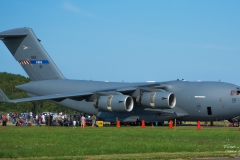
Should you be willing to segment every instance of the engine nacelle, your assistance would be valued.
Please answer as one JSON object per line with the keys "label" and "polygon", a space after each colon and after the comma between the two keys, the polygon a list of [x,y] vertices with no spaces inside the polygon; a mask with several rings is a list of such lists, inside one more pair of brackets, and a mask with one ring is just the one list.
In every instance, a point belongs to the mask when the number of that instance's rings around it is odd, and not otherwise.
{"label": "engine nacelle", "polygon": [[176,98],[174,94],[167,92],[144,92],[142,96],[141,97],[141,104],[147,107],[149,107],[157,109],[171,109],[175,107],[176,103]]}
{"label": "engine nacelle", "polygon": [[131,112],[133,108],[134,104],[132,97],[125,95],[111,95],[107,96],[102,96],[98,99],[97,106],[100,109],[104,111],[111,112]]}

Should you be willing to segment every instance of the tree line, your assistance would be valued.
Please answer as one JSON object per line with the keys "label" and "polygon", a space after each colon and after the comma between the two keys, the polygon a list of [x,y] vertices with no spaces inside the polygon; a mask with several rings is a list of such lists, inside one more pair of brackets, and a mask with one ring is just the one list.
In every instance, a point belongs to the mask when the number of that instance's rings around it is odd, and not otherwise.
{"label": "tree line", "polygon": [[[21,113],[30,112],[40,113],[44,111],[55,112],[62,112],[71,113],[71,115],[74,111],[58,105],[53,103],[49,101],[43,100],[45,101],[36,101],[20,103],[12,103],[0,102],[0,113],[18,112]],[[16,88],[15,87],[15,86],[23,84],[30,82],[30,79],[21,75],[17,74],[13,74],[5,72],[0,72],[0,87],[8,97],[9,99],[13,99],[24,98],[28,97],[27,93]]]}

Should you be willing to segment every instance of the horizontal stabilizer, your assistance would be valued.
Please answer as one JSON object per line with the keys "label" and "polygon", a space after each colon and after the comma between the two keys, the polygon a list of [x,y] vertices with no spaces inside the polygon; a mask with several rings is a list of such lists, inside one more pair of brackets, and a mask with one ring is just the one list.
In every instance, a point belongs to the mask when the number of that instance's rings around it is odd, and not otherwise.
{"label": "horizontal stabilizer", "polygon": [[5,38],[18,37],[22,37],[26,36],[26,34],[12,35],[8,35],[0,34],[0,38]]}
{"label": "horizontal stabilizer", "polygon": [[2,90],[1,88],[0,91],[0,102],[9,102],[9,99],[8,98]]}
{"label": "horizontal stabilizer", "polygon": [[0,38],[5,38],[18,37],[22,37],[27,36],[27,33],[23,32],[24,31],[14,30],[7,30],[9,31],[0,32]]}

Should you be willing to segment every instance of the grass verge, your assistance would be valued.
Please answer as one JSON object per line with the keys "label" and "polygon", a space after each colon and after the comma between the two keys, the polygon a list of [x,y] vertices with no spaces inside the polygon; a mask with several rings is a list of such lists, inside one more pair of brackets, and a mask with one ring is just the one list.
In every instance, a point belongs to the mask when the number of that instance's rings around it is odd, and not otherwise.
{"label": "grass verge", "polygon": [[85,129],[73,129],[70,127],[51,127],[49,131],[47,126],[38,127],[34,126],[30,127],[24,127],[9,126],[4,130],[0,129],[0,158],[42,159],[148,159],[146,158],[155,159],[197,158],[216,157],[233,157],[240,156],[240,143],[239,136],[240,132],[235,128],[227,128],[225,132],[223,127],[203,127],[202,130],[196,130],[196,127],[185,126],[177,127],[176,131],[165,126],[161,127],[148,127],[144,128],[138,127],[122,127],[118,129],[114,127],[104,127],[94,128],[88,127]]}

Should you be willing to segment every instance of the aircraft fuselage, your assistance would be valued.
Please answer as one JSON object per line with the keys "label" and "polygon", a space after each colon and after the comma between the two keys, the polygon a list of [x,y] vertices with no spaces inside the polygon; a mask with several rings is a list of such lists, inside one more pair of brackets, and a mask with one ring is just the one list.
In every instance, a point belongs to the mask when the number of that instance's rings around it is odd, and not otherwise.
{"label": "aircraft fuselage", "polygon": [[[147,121],[162,121],[177,118],[184,121],[198,121],[196,120],[208,121],[228,119],[240,115],[240,95],[238,95],[239,86],[221,82],[198,82],[176,81],[170,81],[168,82],[159,82],[160,86],[164,86],[165,91],[173,93],[176,97],[176,106],[172,109],[157,109],[147,108],[144,106],[135,102],[134,104],[134,108],[131,112],[125,113],[104,112],[94,107],[93,102],[82,99],[77,100],[73,99],[66,99],[60,102],[54,101],[53,102],[71,109],[89,114],[96,114],[99,118],[113,121],[118,117],[124,117],[123,119],[131,121],[131,117],[138,117],[139,120],[143,119]],[[150,83],[127,83],[107,82],[93,81],[71,80],[64,79],[66,80],[54,80],[36,81],[17,86],[17,88],[37,96],[53,94],[63,94],[69,92],[92,91],[96,89],[106,91],[112,88],[120,88],[135,87],[139,85],[148,84]]]}

